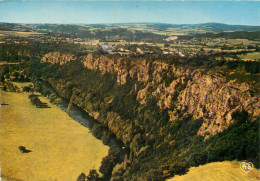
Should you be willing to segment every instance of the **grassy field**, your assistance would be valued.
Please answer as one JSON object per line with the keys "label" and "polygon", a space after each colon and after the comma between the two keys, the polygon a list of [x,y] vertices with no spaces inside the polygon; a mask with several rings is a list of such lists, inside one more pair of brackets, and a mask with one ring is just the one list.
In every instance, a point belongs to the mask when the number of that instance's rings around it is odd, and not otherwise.
{"label": "grassy field", "polygon": [[260,42],[258,41],[253,41],[246,39],[228,39],[228,43],[229,43],[233,45],[243,44],[244,45],[254,44],[258,44]]}
{"label": "grassy field", "polygon": [[28,86],[29,86],[33,87],[33,83],[29,82],[12,82],[12,84],[13,84],[19,88],[20,90],[21,92],[23,88],[23,87]]}
{"label": "grassy field", "polygon": [[10,62],[4,62],[0,61],[0,66],[3,65],[8,65],[21,64],[19,62],[15,62],[11,63],[12,62],[8,63]]}
{"label": "grassy field", "polygon": [[[31,104],[27,94],[19,93],[13,93],[0,91],[0,103],[4,103],[9,105],[1,105],[0,110],[0,145],[1,175],[8,180],[17,180],[35,181],[39,180],[58,181],[68,181],[75,180],[83,172],[88,173],[90,169],[99,169],[103,157],[107,155],[109,149],[103,143],[92,135],[89,130],[81,125],[56,106],[51,104],[46,98],[40,97],[41,101],[46,103],[52,108],[37,108]],[[33,152],[27,153],[22,153],[19,149],[20,145]]]}
{"label": "grassy field", "polygon": [[168,181],[258,181],[260,178],[260,171],[254,168],[251,172],[247,173],[243,172],[240,167],[240,162],[235,162],[225,161],[223,162],[216,162],[207,164],[202,166],[189,168],[190,169],[187,174],[180,176],[178,175],[171,179],[168,179]]}
{"label": "grassy field", "polygon": [[260,58],[260,52],[251,52],[253,53],[248,53],[244,55],[241,55],[240,58],[245,61],[257,61],[258,60],[259,62]]}
{"label": "grassy field", "polygon": [[7,35],[10,36],[16,36],[23,37],[36,36],[43,35],[46,33],[31,32],[27,32],[13,31],[0,31],[0,34],[3,36]]}

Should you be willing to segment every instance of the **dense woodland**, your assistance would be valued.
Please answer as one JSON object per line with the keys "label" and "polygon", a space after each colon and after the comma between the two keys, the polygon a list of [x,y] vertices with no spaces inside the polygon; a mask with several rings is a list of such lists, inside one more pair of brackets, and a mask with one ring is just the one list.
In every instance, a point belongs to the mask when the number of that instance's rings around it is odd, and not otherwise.
{"label": "dense woodland", "polygon": [[213,38],[218,38],[235,39],[237,38],[242,39],[255,40],[259,40],[259,35],[260,31],[247,32],[243,31],[238,31],[236,32],[228,32],[212,33],[208,33],[196,35],[194,35],[194,37],[198,37],[202,38],[200,37]]}

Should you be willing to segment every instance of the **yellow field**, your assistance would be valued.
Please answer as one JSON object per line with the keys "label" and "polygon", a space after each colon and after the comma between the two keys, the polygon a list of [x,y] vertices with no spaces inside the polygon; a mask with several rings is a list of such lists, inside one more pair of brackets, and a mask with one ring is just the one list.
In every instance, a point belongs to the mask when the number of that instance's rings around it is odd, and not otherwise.
{"label": "yellow field", "polygon": [[[42,102],[46,102],[52,108],[37,108],[31,104],[27,94],[5,92],[0,90],[0,103],[9,104],[0,106],[0,147],[1,175],[8,180],[14,180],[16,179],[30,181],[46,180],[51,181],[70,181],[74,180],[83,172],[88,173],[90,169],[99,169],[103,157],[107,155],[108,151],[108,147],[104,145],[90,133],[90,131],[71,118],[64,112],[56,106],[51,104],[46,98],[40,98]],[[33,151],[29,153],[23,153],[19,150],[18,146],[23,146],[28,149]]]}
{"label": "yellow field", "polygon": [[258,181],[260,178],[260,171],[254,168],[251,172],[247,173],[243,172],[240,167],[240,163],[236,162],[233,162],[225,161],[223,162],[216,162],[207,164],[202,166],[189,168],[190,169],[187,174],[180,176],[178,175],[171,179],[168,179],[168,181]]}
{"label": "yellow field", "polygon": [[11,63],[7,62],[4,62],[0,61],[0,66],[3,65],[8,65],[21,64],[18,62]]}
{"label": "yellow field", "polygon": [[228,43],[233,44],[231,45],[245,44],[243,45],[256,44],[260,42],[258,41],[254,41],[246,39],[228,39]]}
{"label": "yellow field", "polygon": [[12,31],[0,31],[1,36],[9,35],[10,36],[17,36],[22,37],[35,36],[47,34],[45,33],[31,32],[26,32]]}
{"label": "yellow field", "polygon": [[12,82],[13,85],[17,86],[20,90],[21,92],[23,88],[23,87],[28,86],[32,86],[33,88],[33,83],[29,82]]}

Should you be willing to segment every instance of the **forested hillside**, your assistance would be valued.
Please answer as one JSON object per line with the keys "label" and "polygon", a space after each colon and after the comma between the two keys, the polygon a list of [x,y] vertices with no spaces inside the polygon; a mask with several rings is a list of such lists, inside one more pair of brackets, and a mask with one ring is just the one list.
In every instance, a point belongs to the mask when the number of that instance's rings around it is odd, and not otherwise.
{"label": "forested hillside", "polygon": [[[31,60],[30,76],[50,83],[60,96],[66,98],[82,108],[116,135],[118,139],[123,141],[126,147],[130,150],[124,164],[115,167],[112,178],[116,180],[124,178],[128,180],[134,180],[142,178],[146,180],[162,180],[170,176],[183,173],[190,167],[209,162],[227,160],[251,160],[258,168],[258,141],[259,107],[257,83],[255,79],[259,70],[259,62],[216,62],[212,59],[204,60],[205,65],[201,66],[196,59],[184,60],[177,56],[134,58],[124,58],[112,55],[100,55],[90,54],[72,59],[64,54],[53,53],[45,55],[41,60]],[[251,73],[246,67],[258,67]],[[231,70],[237,73],[229,74]],[[65,56],[67,59],[61,58]]]}

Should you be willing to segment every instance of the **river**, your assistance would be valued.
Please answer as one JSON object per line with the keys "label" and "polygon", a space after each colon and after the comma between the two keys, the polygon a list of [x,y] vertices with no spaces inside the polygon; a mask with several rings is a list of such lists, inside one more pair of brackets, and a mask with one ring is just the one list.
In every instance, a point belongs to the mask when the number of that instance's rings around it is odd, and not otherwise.
{"label": "river", "polygon": [[[78,122],[82,125],[86,127],[92,132],[92,129],[95,124],[101,124],[93,118],[88,115],[90,114],[87,113],[82,109],[76,105],[72,105],[71,109],[69,113],[69,116]],[[120,163],[124,161],[125,153],[126,155],[125,145],[121,141],[116,139],[115,135],[112,134],[109,141],[109,146],[118,146],[116,147],[120,148]],[[64,101],[62,103],[58,104],[59,109],[60,108],[67,113],[68,113],[68,102]]]}

